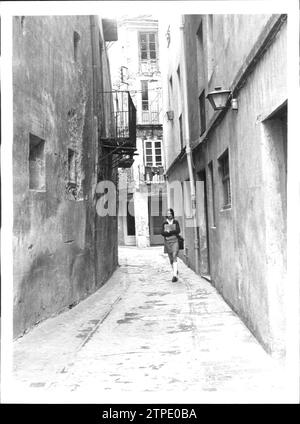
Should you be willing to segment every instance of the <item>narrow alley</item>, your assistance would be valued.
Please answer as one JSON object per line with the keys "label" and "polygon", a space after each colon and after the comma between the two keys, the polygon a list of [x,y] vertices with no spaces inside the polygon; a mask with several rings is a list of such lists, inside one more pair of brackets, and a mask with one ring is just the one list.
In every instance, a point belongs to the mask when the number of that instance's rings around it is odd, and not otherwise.
{"label": "narrow alley", "polygon": [[11,228],[12,257],[7,262],[13,279],[3,283],[5,303],[12,310],[8,341],[12,343],[12,361],[3,365],[9,379],[13,367],[12,384],[5,384],[4,400],[23,403],[163,403],[282,403],[289,399],[292,360],[288,300],[292,298],[295,285],[287,272],[288,112],[287,60],[288,16],[287,12],[251,13],[229,12],[201,14],[184,10],[171,14],[161,6],[138,11],[125,5],[105,10],[96,5],[82,14],[11,14],[12,53],[13,127],[12,157],[13,195],[2,225]]}
{"label": "narrow alley", "polygon": [[78,401],[101,402],[105,401],[122,402],[127,399],[147,402],[152,399],[175,402],[190,401],[201,402],[206,401],[263,402],[269,399],[284,398],[284,382],[281,366],[267,354],[241,321],[209,283],[179,261],[179,282],[171,283],[168,259],[160,246],[148,248],[124,247],[119,248],[120,266],[102,288],[73,308],[41,323],[14,343],[14,391],[17,402],[43,402]]}

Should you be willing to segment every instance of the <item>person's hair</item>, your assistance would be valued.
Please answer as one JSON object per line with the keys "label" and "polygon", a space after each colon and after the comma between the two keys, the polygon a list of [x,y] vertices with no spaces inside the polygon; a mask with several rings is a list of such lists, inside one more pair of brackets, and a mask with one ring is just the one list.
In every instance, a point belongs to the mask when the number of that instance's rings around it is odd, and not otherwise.
{"label": "person's hair", "polygon": [[170,211],[172,215],[173,220],[174,218],[174,210],[171,208],[170,207],[167,211],[167,215],[168,215],[168,211]]}

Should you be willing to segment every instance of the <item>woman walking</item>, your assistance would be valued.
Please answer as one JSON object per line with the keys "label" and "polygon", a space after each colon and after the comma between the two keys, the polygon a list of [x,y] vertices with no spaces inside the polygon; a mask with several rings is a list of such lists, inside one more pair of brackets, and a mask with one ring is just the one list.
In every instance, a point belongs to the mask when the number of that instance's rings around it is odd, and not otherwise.
{"label": "woman walking", "polygon": [[177,257],[179,250],[178,236],[180,232],[180,227],[178,221],[174,217],[174,213],[173,209],[168,209],[167,214],[166,220],[163,222],[161,234],[164,238],[165,249],[168,254],[171,265],[173,269],[173,275],[172,282],[176,282],[178,279],[178,270]]}

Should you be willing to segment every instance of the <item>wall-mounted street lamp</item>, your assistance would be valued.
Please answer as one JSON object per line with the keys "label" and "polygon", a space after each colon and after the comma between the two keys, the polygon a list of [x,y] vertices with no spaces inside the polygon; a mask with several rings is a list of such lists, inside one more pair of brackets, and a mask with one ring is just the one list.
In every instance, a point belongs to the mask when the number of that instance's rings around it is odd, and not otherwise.
{"label": "wall-mounted street lamp", "polygon": [[174,112],[175,111],[171,110],[166,112],[168,121],[170,121],[174,119]]}
{"label": "wall-mounted street lamp", "polygon": [[232,95],[230,90],[224,90],[223,91],[221,87],[217,87],[216,86],[215,91],[208,93],[206,97],[209,101],[214,110],[222,110],[226,108],[228,103],[229,98],[231,101],[231,106],[233,110],[237,110],[238,108],[237,99],[232,99]]}

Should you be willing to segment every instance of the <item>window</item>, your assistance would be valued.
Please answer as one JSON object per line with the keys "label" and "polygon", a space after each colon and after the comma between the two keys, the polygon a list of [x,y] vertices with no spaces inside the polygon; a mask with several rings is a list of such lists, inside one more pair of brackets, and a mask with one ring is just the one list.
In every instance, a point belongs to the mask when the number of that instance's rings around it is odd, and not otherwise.
{"label": "window", "polygon": [[205,61],[204,60],[204,53],[203,34],[203,28],[202,19],[201,21],[196,34],[197,42],[197,56],[198,74],[198,79],[203,81],[203,74],[204,72],[203,65]]}
{"label": "window", "polygon": [[178,82],[179,96],[180,98],[181,88],[181,79],[180,66],[178,66],[177,73]]}
{"label": "window", "polygon": [[68,149],[68,179],[69,183],[76,185],[77,181],[76,162],[76,155],[74,150],[70,149]]}
{"label": "window", "polygon": [[178,89],[177,98],[177,103],[178,111],[182,111],[182,99],[183,99],[181,87],[181,77],[180,66],[178,66],[177,71],[177,91]]}
{"label": "window", "polygon": [[153,166],[155,167],[162,166],[162,158],[161,141],[159,140],[147,140],[145,143],[145,162],[146,166]]}
{"label": "window", "polygon": [[208,69],[207,67],[208,76],[208,80],[210,80],[213,71],[214,65],[214,19],[213,15],[208,15],[208,19],[207,26],[208,24],[207,33],[207,37],[208,35],[207,42],[207,63]]}
{"label": "window", "polygon": [[203,52],[203,30],[202,21],[201,21],[199,26],[197,32],[198,45],[201,52]]}
{"label": "window", "polygon": [[149,109],[148,89],[148,81],[146,80],[142,81],[141,80],[142,98],[142,110],[144,111],[148,111]]}
{"label": "window", "polygon": [[180,86],[181,75],[180,74],[180,66],[178,66],[177,70],[177,74],[179,83]]}
{"label": "window", "polygon": [[157,59],[156,38],[156,33],[140,33],[139,36],[140,57],[141,60],[155,60]]}
{"label": "window", "polygon": [[45,153],[44,151],[45,141],[38,137],[32,134],[29,134],[29,189],[34,190],[46,190],[45,181]]}
{"label": "window", "polygon": [[229,159],[228,148],[219,159],[218,158],[220,169],[220,173],[222,182],[223,190],[223,209],[226,209],[231,207],[231,195],[230,180],[229,163]]}
{"label": "window", "polygon": [[156,166],[162,166],[162,158],[161,147],[161,143],[160,141],[156,141],[154,142],[155,146],[155,160]]}
{"label": "window", "polygon": [[206,128],[206,120],[205,101],[205,90],[203,90],[199,97],[199,101],[200,119],[200,135],[201,135],[205,132]]}
{"label": "window", "polygon": [[154,124],[158,124],[159,122],[159,112],[154,112],[156,111],[152,112],[151,113],[151,123]]}
{"label": "window", "polygon": [[211,222],[213,227],[215,227],[215,202],[214,183],[213,166],[213,162],[212,161],[208,164],[209,176],[209,180],[210,194],[211,212]]}
{"label": "window", "polygon": [[168,89],[168,93],[169,107],[171,111],[173,108],[173,82],[172,75],[169,79]]}
{"label": "window", "polygon": [[173,82],[172,75],[169,80],[169,85],[168,89],[169,93],[169,99],[171,103],[173,99]]}
{"label": "window", "polygon": [[160,235],[161,233],[161,229],[162,223],[166,208],[166,198],[163,194],[161,189],[159,189],[157,194],[148,197],[148,207],[149,215],[150,231],[151,235]]}
{"label": "window", "polygon": [[128,68],[125,66],[121,66],[120,69],[120,79],[121,83],[127,83],[128,79]]}
{"label": "window", "polygon": [[69,196],[70,194],[69,200],[78,200],[79,193],[78,190],[79,190],[78,177],[77,153],[74,149],[68,148],[68,180],[66,188],[68,193]]}
{"label": "window", "polygon": [[179,122],[180,136],[180,141],[181,149],[183,149],[183,134],[182,119],[182,113],[179,118]]}
{"label": "window", "polygon": [[74,60],[76,63],[78,56],[78,49],[80,40],[80,36],[78,32],[74,31],[73,35],[73,39],[74,55]]}
{"label": "window", "polygon": [[152,142],[150,141],[146,141],[145,145],[146,147],[146,166],[153,166],[153,157],[152,146]]}

